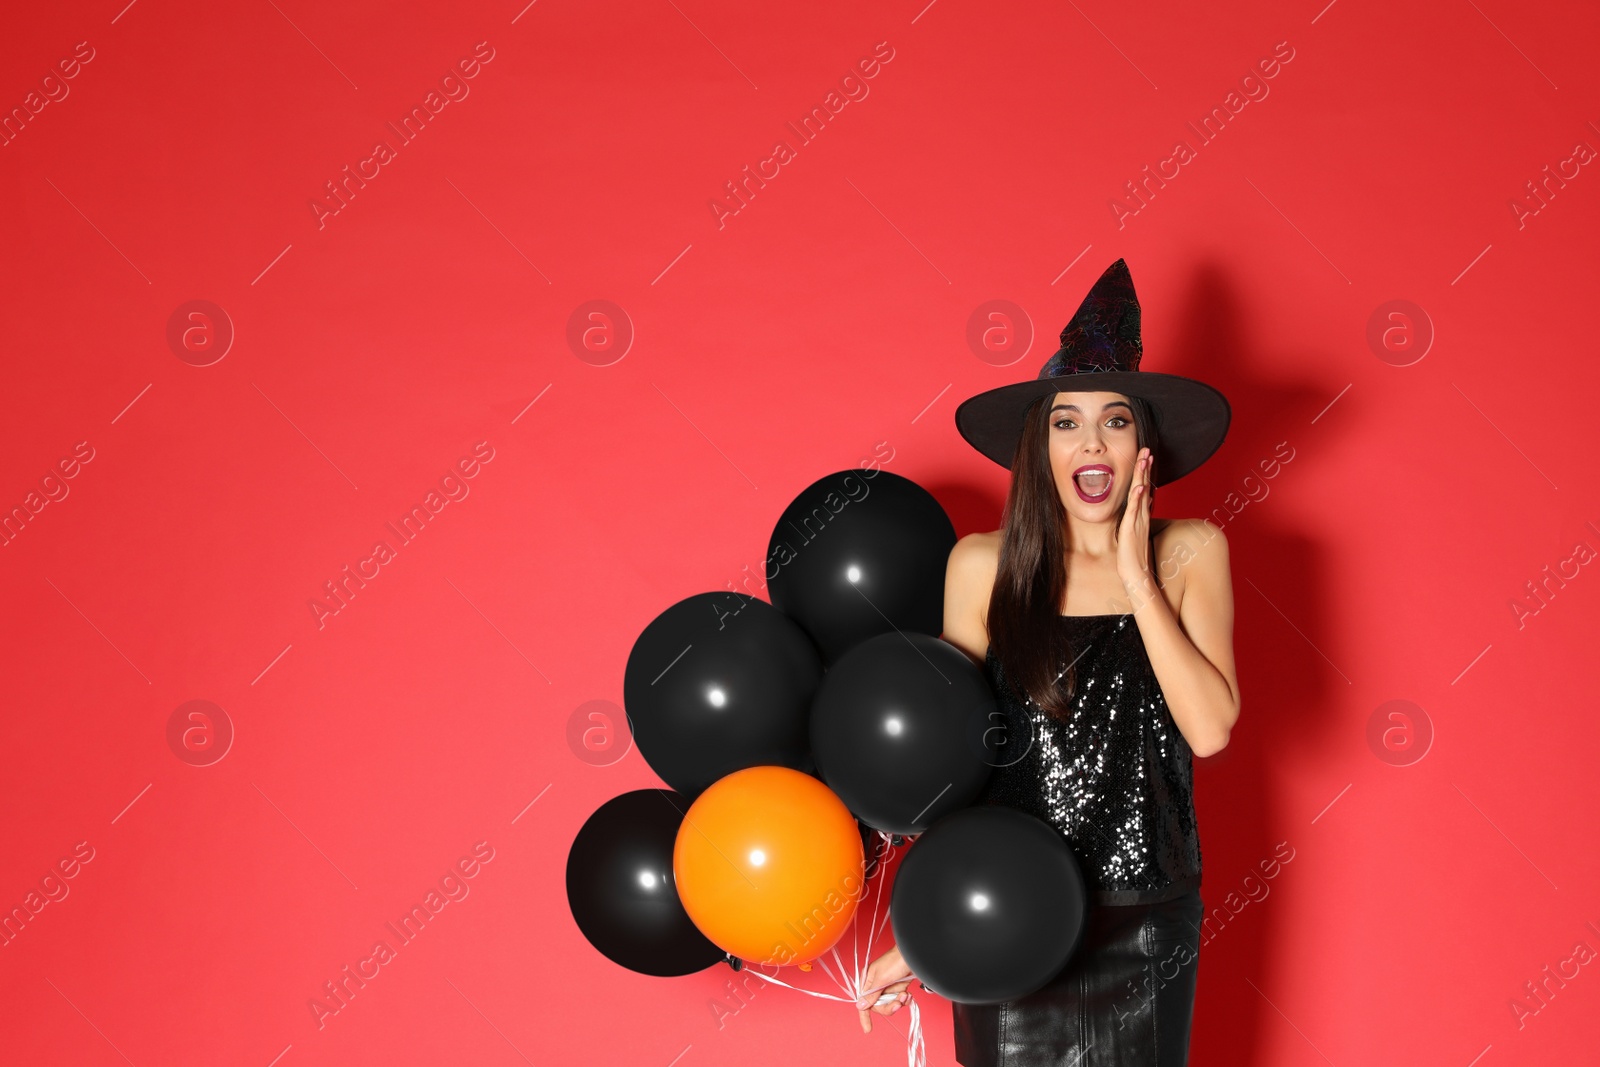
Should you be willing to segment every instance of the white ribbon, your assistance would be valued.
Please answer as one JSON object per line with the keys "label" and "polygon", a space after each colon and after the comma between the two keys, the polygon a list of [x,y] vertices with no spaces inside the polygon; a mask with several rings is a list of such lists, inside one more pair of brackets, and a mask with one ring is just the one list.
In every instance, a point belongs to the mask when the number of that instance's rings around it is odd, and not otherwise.
{"label": "white ribbon", "polygon": [[[849,1004],[853,1007],[865,996],[879,992],[895,982],[865,989],[864,984],[871,960],[863,959],[858,937],[860,907],[852,924],[852,965],[847,973],[836,944],[829,951],[838,973],[820,955],[815,961],[844,994],[836,995],[800,988],[759,971],[755,972],[765,981],[815,997]],[[910,1013],[907,1041],[908,1067],[926,1067],[927,1060],[919,1006],[908,985],[906,992]],[[882,901],[885,878],[879,876],[865,949],[868,958],[879,934],[889,927],[888,906],[882,907],[882,926],[879,925],[879,912]],[[886,852],[892,846],[891,834],[878,830],[879,843]],[[886,860],[879,860],[877,874],[886,866]]]}

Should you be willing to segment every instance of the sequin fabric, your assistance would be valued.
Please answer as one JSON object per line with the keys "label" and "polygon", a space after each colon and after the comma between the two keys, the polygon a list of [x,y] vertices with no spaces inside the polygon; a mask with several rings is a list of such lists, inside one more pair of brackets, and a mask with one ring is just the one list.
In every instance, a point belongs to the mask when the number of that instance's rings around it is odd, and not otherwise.
{"label": "sequin fabric", "polygon": [[1200,885],[1201,857],[1193,798],[1192,751],[1172,719],[1132,614],[1119,615],[1059,616],[1075,663],[1077,692],[1070,695],[1070,714],[1064,720],[1051,716],[1012,689],[991,646],[986,665],[995,693],[1005,741],[999,763],[975,803],[1006,805],[1034,815],[1061,830],[1078,859],[1094,903],[1135,904],[1168,900]]}

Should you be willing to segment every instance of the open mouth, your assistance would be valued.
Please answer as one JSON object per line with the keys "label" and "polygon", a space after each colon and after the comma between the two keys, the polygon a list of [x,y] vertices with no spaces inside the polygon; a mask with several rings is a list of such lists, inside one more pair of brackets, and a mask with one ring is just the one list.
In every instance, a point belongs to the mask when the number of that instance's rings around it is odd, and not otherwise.
{"label": "open mouth", "polygon": [[1113,471],[1102,465],[1082,468],[1072,476],[1079,497],[1089,503],[1100,503],[1109,497],[1114,481]]}

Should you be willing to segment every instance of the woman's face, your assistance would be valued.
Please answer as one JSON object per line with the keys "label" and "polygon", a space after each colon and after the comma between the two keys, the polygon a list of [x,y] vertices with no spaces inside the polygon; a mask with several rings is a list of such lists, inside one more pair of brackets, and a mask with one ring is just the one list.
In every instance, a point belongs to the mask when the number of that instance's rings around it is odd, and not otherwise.
{"label": "woman's face", "polygon": [[1127,498],[1139,449],[1132,408],[1125,395],[1111,392],[1058,392],[1051,404],[1048,437],[1050,462],[1058,492],[1068,512],[1084,521],[1101,522],[1114,518]]}

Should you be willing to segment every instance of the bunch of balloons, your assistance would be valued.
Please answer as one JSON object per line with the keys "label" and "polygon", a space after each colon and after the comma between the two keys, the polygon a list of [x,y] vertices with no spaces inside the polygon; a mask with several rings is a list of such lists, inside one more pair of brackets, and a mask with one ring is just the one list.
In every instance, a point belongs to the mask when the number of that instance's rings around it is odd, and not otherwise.
{"label": "bunch of balloons", "polygon": [[1070,851],[1056,830],[1021,812],[972,805],[997,761],[994,694],[982,668],[942,639],[945,566],[957,535],[940,503],[915,482],[883,470],[838,471],[813,482],[785,509],[770,537],[765,575],[771,603],[734,591],[698,593],[665,609],[638,635],[623,677],[625,711],[639,752],[670,789],[638,789],[607,801],[582,827],[569,852],[566,889],[576,923],[593,946],[620,966],[655,976],[684,975],[724,961],[732,966],[805,964],[829,951],[850,926],[866,887],[866,838],[914,839],[898,874],[890,910],[897,942],[916,975],[944,996],[975,1003],[1027,993],[1045,982],[1070,954],[1081,928],[1083,885]]}

